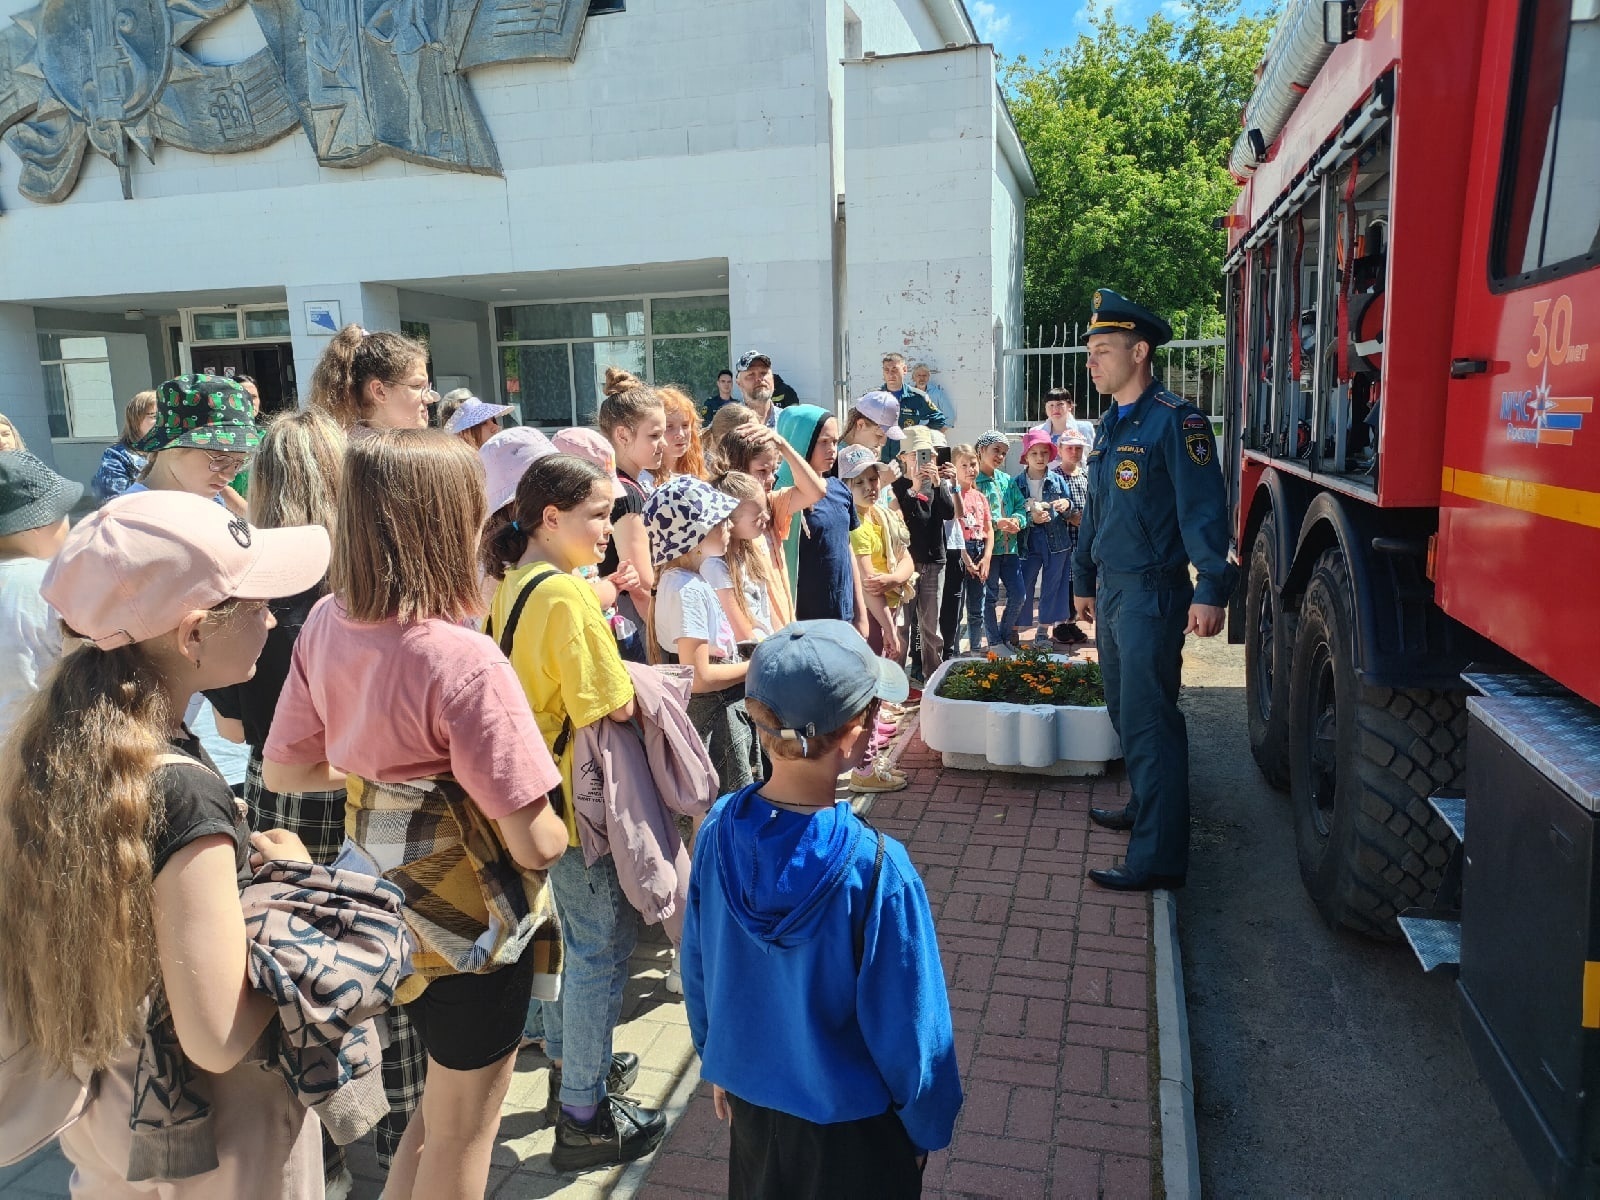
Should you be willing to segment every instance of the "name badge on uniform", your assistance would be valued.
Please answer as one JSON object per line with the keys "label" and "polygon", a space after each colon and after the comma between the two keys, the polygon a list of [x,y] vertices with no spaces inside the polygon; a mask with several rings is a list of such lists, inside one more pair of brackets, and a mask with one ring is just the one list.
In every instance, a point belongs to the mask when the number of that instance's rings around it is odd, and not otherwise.
{"label": "name badge on uniform", "polygon": [[1116,465],[1115,478],[1118,489],[1129,490],[1138,485],[1140,473],[1138,463],[1130,459],[1124,459]]}
{"label": "name badge on uniform", "polygon": [[1134,444],[1124,444],[1116,447],[1116,452],[1121,453],[1132,453],[1142,455],[1146,453],[1146,447]]}

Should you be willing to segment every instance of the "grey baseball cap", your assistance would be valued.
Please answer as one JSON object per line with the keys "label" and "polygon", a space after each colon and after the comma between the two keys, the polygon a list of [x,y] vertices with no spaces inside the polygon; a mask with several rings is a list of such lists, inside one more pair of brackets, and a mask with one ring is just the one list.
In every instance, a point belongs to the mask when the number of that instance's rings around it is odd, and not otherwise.
{"label": "grey baseball cap", "polygon": [[770,369],[773,361],[769,355],[761,351],[749,350],[738,359],[736,365],[736,372],[741,374],[757,361],[765,362]]}
{"label": "grey baseball cap", "polygon": [[852,625],[838,620],[812,620],[792,623],[759,642],[751,657],[745,684],[746,695],[772,710],[780,725],[767,731],[786,738],[816,737],[833,732],[863,710],[874,697],[893,703],[903,702],[909,694],[909,681],[900,666],[876,655]]}
{"label": "grey baseball cap", "polygon": [[83,485],[63,478],[36,456],[25,451],[0,451],[0,537],[55,524],[67,515],[82,496]]}

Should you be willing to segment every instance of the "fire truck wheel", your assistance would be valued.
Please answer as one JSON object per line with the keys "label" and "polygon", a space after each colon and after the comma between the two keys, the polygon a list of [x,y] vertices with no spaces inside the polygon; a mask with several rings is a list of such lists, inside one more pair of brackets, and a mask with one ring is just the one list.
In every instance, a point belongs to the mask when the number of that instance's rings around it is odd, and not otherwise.
{"label": "fire truck wheel", "polygon": [[1349,575],[1342,553],[1333,548],[1319,558],[1302,604],[1292,664],[1289,701],[1290,780],[1300,872],[1307,890],[1329,924],[1380,937],[1395,937],[1398,912],[1428,904],[1439,886],[1452,842],[1448,828],[1427,803],[1428,794],[1457,780],[1465,737],[1465,709],[1458,694],[1362,686],[1355,674],[1353,601]]}
{"label": "fire truck wheel", "polygon": [[1284,611],[1272,583],[1276,537],[1276,515],[1269,511],[1263,520],[1253,544],[1246,584],[1245,628],[1245,691],[1249,742],[1254,759],[1268,783],[1282,791],[1289,787],[1288,717],[1290,665],[1295,639],[1296,615]]}

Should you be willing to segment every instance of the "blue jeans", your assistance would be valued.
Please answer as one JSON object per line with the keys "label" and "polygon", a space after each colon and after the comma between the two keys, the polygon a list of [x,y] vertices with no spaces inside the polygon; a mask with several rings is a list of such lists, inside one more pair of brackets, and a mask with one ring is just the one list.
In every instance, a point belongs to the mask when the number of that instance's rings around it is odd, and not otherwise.
{"label": "blue jeans", "polygon": [[[961,586],[963,593],[965,615],[970,651],[977,651],[984,643],[984,582],[975,576],[967,573],[958,560],[954,569],[961,571]],[[966,544],[966,552],[975,564],[981,561],[985,547],[985,542],[968,540]]]}
{"label": "blue jeans", "polygon": [[[1022,605],[1024,589],[1021,561],[1016,554],[992,555],[989,574],[984,586],[984,621],[990,647],[994,648],[1005,644],[1014,637]],[[997,621],[996,612],[1002,583],[1006,594],[1005,606]]]}
{"label": "blue jeans", "polygon": [[1070,588],[1070,554],[1064,549],[1053,554],[1047,551],[1029,554],[1021,560],[1024,585],[1024,597],[1018,623],[1021,627],[1050,626],[1074,619]]}
{"label": "blue jeans", "polygon": [[586,868],[581,848],[572,847],[549,870],[549,881],[562,925],[564,959],[560,1000],[541,1004],[547,1056],[563,1063],[561,1103],[577,1107],[600,1104],[606,1095],[605,1081],[613,1056],[613,1031],[619,1018],[629,971],[629,960],[637,940],[639,917],[620,889],[613,860],[609,855]]}

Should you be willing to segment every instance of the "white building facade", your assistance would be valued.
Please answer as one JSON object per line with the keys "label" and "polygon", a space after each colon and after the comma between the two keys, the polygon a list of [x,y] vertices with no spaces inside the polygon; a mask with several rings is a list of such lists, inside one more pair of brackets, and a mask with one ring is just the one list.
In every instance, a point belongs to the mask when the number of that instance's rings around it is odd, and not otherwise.
{"label": "white building facade", "polygon": [[[999,353],[1021,321],[1022,207],[1033,178],[996,85],[995,59],[955,0],[604,0],[574,14],[575,0],[79,0],[0,0],[0,225],[0,406],[32,448],[72,478],[88,480],[132,393],[185,370],[245,371],[257,379],[269,410],[305,397],[315,360],[340,323],[425,334],[436,384],[504,398],[524,422],[552,428],[590,420],[608,364],[709,397],[717,373],[746,349],[762,349],[801,399],[831,406],[876,384],[883,351],[929,362],[966,438],[995,423]],[[137,8],[135,34],[116,20]]]}

